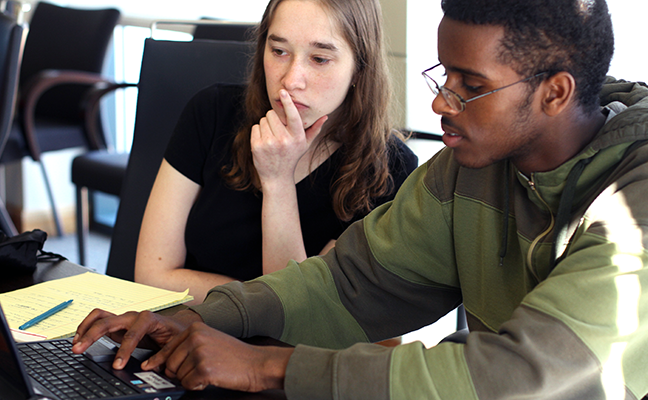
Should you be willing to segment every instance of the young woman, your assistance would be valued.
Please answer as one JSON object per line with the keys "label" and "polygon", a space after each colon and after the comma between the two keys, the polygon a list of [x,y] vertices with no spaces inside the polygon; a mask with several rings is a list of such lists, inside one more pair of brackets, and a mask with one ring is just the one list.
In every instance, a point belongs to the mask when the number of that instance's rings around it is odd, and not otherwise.
{"label": "young woman", "polygon": [[179,121],[154,184],[142,224],[135,266],[135,281],[175,290],[189,289],[197,302],[201,302],[209,289],[232,280],[247,280],[285,267],[289,260],[301,261],[310,256],[327,252],[346,227],[378,205],[391,199],[408,174],[417,166],[417,159],[392,129],[389,114],[390,87],[387,75],[378,0],[271,0],[258,27],[250,80],[248,86],[216,85],[199,92],[188,104]]}

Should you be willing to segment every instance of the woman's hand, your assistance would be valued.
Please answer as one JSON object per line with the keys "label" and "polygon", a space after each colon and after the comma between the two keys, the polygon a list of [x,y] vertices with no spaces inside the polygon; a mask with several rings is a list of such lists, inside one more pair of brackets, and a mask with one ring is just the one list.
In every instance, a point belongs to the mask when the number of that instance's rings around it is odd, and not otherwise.
{"label": "woman's hand", "polygon": [[285,113],[285,121],[272,109],[260,121],[258,125],[253,126],[251,134],[251,145],[254,164],[258,174],[263,195],[262,216],[262,251],[263,273],[266,274],[284,268],[291,259],[300,261],[306,258],[306,252],[303,242],[298,207],[296,187],[297,175],[301,178],[308,175],[310,157],[306,156],[313,142],[320,132],[328,117],[324,116],[320,118],[308,129],[304,130],[303,122],[298,110],[287,91],[282,89],[279,94]]}
{"label": "woman's hand", "polygon": [[185,388],[192,390],[201,390],[210,385],[241,391],[256,392],[263,390],[283,388],[286,367],[293,349],[267,346],[255,346],[244,343],[224,333],[197,322],[178,335],[142,365],[144,370],[159,370],[165,365],[165,374],[171,377],[177,377]]}
{"label": "woman's hand", "polygon": [[78,354],[83,353],[95,342],[105,335],[122,344],[116,354],[113,364],[113,368],[122,369],[126,364],[131,354],[140,343],[149,345],[153,344],[162,347],[178,335],[194,322],[203,320],[196,312],[188,310],[181,311],[171,317],[167,317],[147,311],[139,313],[133,312],[128,312],[119,316],[103,310],[95,309],[81,322],[74,337],[72,351]]}
{"label": "woman's hand", "polygon": [[286,119],[284,123],[275,111],[271,110],[258,123],[252,127],[251,138],[251,147],[253,155],[254,164],[260,179],[262,188],[274,182],[290,183],[294,184],[294,175],[297,164],[303,155],[307,153],[313,141],[319,134],[328,117],[324,116],[317,120],[312,126],[305,130],[300,114],[286,90],[280,90],[280,98],[285,111]]}

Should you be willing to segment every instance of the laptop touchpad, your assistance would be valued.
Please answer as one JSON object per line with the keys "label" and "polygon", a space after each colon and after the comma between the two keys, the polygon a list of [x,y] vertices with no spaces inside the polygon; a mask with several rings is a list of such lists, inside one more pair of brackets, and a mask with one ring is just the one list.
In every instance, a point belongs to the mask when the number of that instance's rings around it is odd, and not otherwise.
{"label": "laptop touchpad", "polygon": [[[106,337],[102,337],[86,350],[86,355],[95,362],[109,362],[113,360],[119,344]],[[136,348],[133,352],[131,356],[141,362],[147,360],[155,351],[140,348]]]}

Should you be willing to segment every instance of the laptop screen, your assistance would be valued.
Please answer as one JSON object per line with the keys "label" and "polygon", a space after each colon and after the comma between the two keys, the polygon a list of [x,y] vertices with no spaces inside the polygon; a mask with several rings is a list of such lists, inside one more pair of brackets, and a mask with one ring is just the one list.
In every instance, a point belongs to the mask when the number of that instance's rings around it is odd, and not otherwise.
{"label": "laptop screen", "polygon": [[26,383],[28,378],[18,358],[17,350],[2,308],[0,306],[0,378],[6,383],[10,385],[17,390],[24,394],[24,398],[29,398],[33,393],[30,385]]}

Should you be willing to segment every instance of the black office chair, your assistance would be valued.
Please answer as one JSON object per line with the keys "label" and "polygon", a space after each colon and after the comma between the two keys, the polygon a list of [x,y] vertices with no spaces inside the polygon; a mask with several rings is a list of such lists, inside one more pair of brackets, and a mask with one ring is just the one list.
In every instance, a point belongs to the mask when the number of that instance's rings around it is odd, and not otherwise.
{"label": "black office chair", "polygon": [[133,143],[126,173],[121,188],[120,203],[114,227],[106,274],[129,280],[134,280],[134,263],[141,222],[151,189],[161,163],[166,146],[181,112],[191,97],[201,89],[215,83],[246,83],[248,64],[253,52],[252,44],[240,42],[197,40],[190,42],[171,42],[146,39],[138,89],[137,109]]}
{"label": "black office chair", "polygon": [[77,147],[93,149],[103,148],[107,145],[102,135],[92,136],[86,130],[83,106],[86,93],[92,85],[113,83],[100,75],[109,42],[120,15],[117,9],[86,10],[61,7],[40,1],[34,10],[25,46],[19,81],[19,108],[5,150],[0,159],[0,163],[5,164],[29,156],[40,164],[47,189],[57,231],[61,235],[62,229],[52,194],[47,172],[41,160],[41,155],[46,152]]}
{"label": "black office chair", "polygon": [[202,24],[197,24],[192,35],[194,40],[199,39],[221,40],[232,41],[251,41],[253,38],[253,31],[257,25],[252,23],[243,23],[205,18],[201,19]]}
{"label": "black office chair", "polygon": [[[92,211],[92,192],[99,192],[119,197],[125,173],[129,155],[116,153],[106,150],[99,150],[82,154],[73,160],[71,178],[76,187],[76,204],[77,240],[80,264],[85,264],[86,246]],[[194,25],[194,40],[205,39],[227,41],[248,41],[255,24],[237,23],[226,21],[203,19],[199,21],[191,20],[179,20],[155,21],[151,27],[152,35],[159,25]],[[115,88],[111,87],[106,90]]]}
{"label": "black office chair", "polygon": [[[25,26],[17,23],[15,19],[4,13],[0,15],[0,60],[3,60],[0,66],[0,154],[2,154],[12,125],[17,94],[18,82],[18,78],[25,36],[27,31]],[[7,236],[15,236],[18,232],[6,209],[4,202],[0,198],[0,228]]]}

